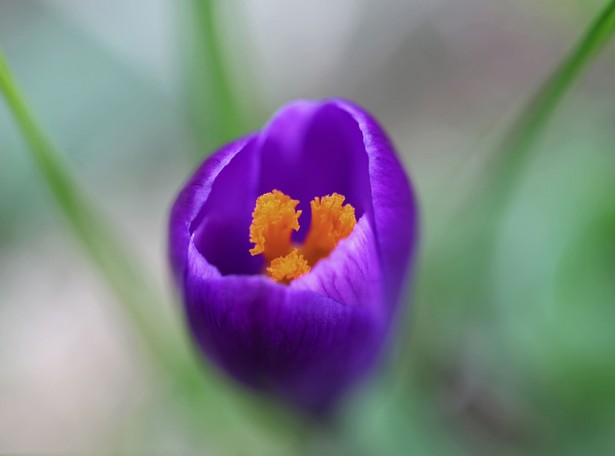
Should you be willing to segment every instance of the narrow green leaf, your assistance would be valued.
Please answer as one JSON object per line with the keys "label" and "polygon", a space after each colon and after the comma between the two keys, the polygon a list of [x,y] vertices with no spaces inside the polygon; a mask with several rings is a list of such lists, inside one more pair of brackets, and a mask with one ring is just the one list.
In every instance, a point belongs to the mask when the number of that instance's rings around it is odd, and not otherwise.
{"label": "narrow green leaf", "polygon": [[187,62],[187,91],[186,95],[191,118],[199,144],[198,159],[222,144],[245,133],[244,119],[231,80],[223,42],[216,18],[216,2],[212,0],[187,0],[185,17],[188,41],[185,58]]}
{"label": "narrow green leaf", "polygon": [[541,136],[562,100],[572,86],[578,79],[591,61],[613,36],[615,29],[615,0],[609,2],[605,8],[596,18],[577,45],[564,59],[560,65],[531,99],[506,137],[497,156],[499,160],[497,171],[489,185],[492,202],[489,207],[496,205],[502,208],[512,189],[531,157],[531,150]]}
{"label": "narrow green leaf", "polygon": [[0,90],[24,137],[37,167],[73,231],[97,266],[128,312],[155,360],[164,364],[175,363],[177,353],[178,341],[168,340],[174,335],[167,326],[168,318],[160,318],[166,307],[153,281],[147,277],[145,271],[129,254],[130,249],[123,245],[109,226],[106,218],[88,198],[85,191],[81,188],[67,162],[38,126],[20,93],[3,54],[0,51]]}
{"label": "narrow green leaf", "polygon": [[[428,332],[417,331],[413,336],[413,360],[404,364],[405,385],[412,383],[412,376],[422,369],[431,369],[433,365],[449,363],[451,354],[455,355],[455,345],[459,340],[459,324],[476,323],[477,328],[488,320],[489,330],[497,325],[497,297],[493,296],[493,262],[496,242],[504,213],[523,172],[533,157],[534,148],[566,94],[598,53],[612,38],[615,31],[615,0],[610,0],[575,46],[537,92],[531,97],[527,107],[521,113],[500,147],[494,150],[495,163],[491,163],[493,170],[484,180],[482,185],[448,222],[439,233],[431,234],[433,240],[426,245],[429,250],[422,261],[418,292],[418,310],[429,307],[429,311],[417,316],[427,318],[422,327],[429,328]],[[495,352],[495,346],[505,343],[505,337],[484,336]],[[420,303],[439,303],[438,306],[422,306]],[[433,339],[434,331],[441,336]]]}

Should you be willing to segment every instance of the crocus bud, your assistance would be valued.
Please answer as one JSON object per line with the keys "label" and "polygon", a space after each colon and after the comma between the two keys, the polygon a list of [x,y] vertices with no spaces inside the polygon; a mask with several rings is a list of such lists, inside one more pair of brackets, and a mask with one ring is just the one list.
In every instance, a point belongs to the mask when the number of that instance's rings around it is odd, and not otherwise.
{"label": "crocus bud", "polygon": [[417,240],[417,208],[409,182],[383,130],[367,112],[346,101],[336,99],[321,101],[297,101],[284,106],[261,131],[226,145],[203,162],[181,191],[172,209],[170,224],[170,258],[175,281],[180,289],[190,330],[199,349],[236,380],[313,413],[325,412],[354,384],[366,375],[381,355],[395,318]]}

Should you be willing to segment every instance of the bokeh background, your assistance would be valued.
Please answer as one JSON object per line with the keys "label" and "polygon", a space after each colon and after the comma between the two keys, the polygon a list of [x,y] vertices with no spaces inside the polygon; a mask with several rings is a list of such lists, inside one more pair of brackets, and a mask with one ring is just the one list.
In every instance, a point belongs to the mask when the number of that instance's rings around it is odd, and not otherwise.
{"label": "bokeh background", "polygon": [[[349,397],[337,421],[318,429],[287,428],[274,419],[263,430],[263,416],[240,408],[245,393],[210,369],[203,369],[203,388],[209,389],[211,407],[199,413],[199,425],[188,424],[190,403],[182,392],[165,386],[126,314],[62,219],[4,103],[0,103],[0,452],[14,454],[288,454],[292,453],[390,455],[561,454],[615,454],[615,46],[607,47],[568,96],[501,205],[493,239],[483,241],[472,234],[480,223],[482,185],[495,175],[500,138],[525,102],[571,48],[606,2],[595,0],[492,1],[488,0],[352,0],[296,2],[246,0],[195,2],[164,0],[0,0],[0,46],[40,122],[68,158],[90,194],[160,285],[170,315],[178,314],[167,270],[164,241],[168,210],[178,188],[199,160],[227,137],[257,128],[282,104],[296,98],[347,97],[369,109],[388,130],[417,189],[422,209],[422,242],[415,280],[389,357],[376,374]],[[217,35],[223,71],[211,76],[201,42]],[[219,94],[230,94],[235,103],[221,111],[215,109]]]}

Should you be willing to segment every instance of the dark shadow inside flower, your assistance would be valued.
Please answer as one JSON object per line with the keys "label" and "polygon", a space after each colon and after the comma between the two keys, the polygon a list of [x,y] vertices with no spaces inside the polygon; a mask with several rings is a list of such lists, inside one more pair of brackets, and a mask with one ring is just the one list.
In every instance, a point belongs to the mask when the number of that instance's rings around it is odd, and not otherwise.
{"label": "dark shadow inside flower", "polygon": [[255,137],[239,152],[234,157],[215,179],[208,199],[193,225],[195,246],[208,262],[217,268],[222,275],[236,274],[242,275],[259,273],[265,265],[261,256],[253,256],[248,252],[251,247],[248,234],[258,178],[258,155],[256,151],[257,143]]}
{"label": "dark shadow inside flower", "polygon": [[208,262],[217,268],[222,275],[261,274],[265,265],[262,257],[250,255],[249,229],[256,200],[261,195],[276,189],[299,201],[298,209],[303,211],[299,221],[301,229],[293,234],[293,240],[299,244],[305,239],[311,224],[310,202],[315,198],[336,193],[346,196],[346,202],[354,207],[357,220],[370,209],[370,188],[368,170],[368,161],[361,131],[356,121],[345,111],[333,104],[320,104],[306,101],[296,103],[277,114],[259,135],[255,136],[242,150],[238,152],[216,178],[207,202],[193,227],[195,245]]}

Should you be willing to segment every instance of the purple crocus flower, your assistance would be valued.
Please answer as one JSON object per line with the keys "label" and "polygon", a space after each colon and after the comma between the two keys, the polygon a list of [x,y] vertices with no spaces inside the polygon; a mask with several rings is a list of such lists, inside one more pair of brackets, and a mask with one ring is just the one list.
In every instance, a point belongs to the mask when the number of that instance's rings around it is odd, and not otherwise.
{"label": "purple crocus flower", "polygon": [[374,365],[382,351],[394,320],[417,240],[417,208],[409,182],[383,130],[366,111],[346,101],[333,99],[322,101],[297,101],[284,106],[261,131],[232,142],[210,156],[198,169],[180,193],[172,209],[170,224],[170,257],[175,279],[181,291],[189,326],[199,348],[237,380],[315,414],[327,410]]}

